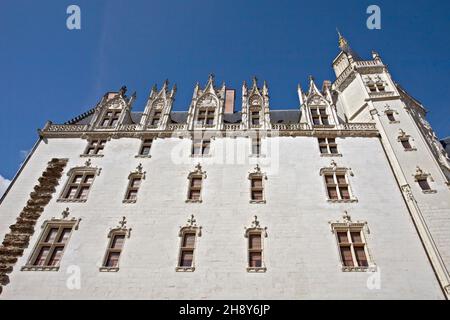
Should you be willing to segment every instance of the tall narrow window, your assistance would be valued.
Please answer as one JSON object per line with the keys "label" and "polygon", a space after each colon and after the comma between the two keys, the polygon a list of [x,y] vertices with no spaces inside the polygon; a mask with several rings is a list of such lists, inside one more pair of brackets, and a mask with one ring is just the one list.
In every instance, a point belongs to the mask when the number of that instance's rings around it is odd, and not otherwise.
{"label": "tall narrow window", "polygon": [[75,170],[71,174],[67,183],[59,200],[78,201],[86,201],[91,187],[95,177],[95,171],[91,170],[85,170],[87,171],[81,170]]}
{"label": "tall narrow window", "polygon": [[195,156],[204,156],[209,155],[210,151],[210,140],[208,139],[195,139],[193,140],[192,155]]}
{"label": "tall narrow window", "polygon": [[179,267],[186,268],[191,268],[193,265],[193,259],[194,255],[195,245],[196,234],[193,232],[186,232],[183,236],[182,245],[180,249],[180,252]]}
{"label": "tall narrow window", "polygon": [[260,112],[259,108],[252,108],[250,114],[251,121],[251,125],[255,127],[259,127],[260,125]]}
{"label": "tall narrow window", "polygon": [[258,164],[253,171],[249,173],[250,187],[250,203],[265,203],[264,190],[264,180],[267,179],[266,174],[262,172]]}
{"label": "tall narrow window", "polygon": [[192,201],[199,201],[200,199],[201,190],[202,182],[202,178],[200,177],[193,177],[191,180],[189,193],[189,197],[188,199]]}
{"label": "tall narrow window", "polygon": [[44,268],[50,270],[57,270],[60,264],[65,247],[66,247],[75,223],[70,221],[65,221],[61,223],[56,222],[47,224],[41,236],[27,265],[28,268],[33,267]]}
{"label": "tall narrow window", "polygon": [[85,150],[84,155],[95,156],[97,156],[102,155],[106,142],[106,140],[102,139],[93,139],[95,140],[90,140],[88,143],[88,145]]}
{"label": "tall narrow window", "polygon": [[103,267],[110,268],[118,268],[119,266],[119,260],[123,247],[125,240],[125,234],[123,233],[116,233],[111,236],[111,239],[107,249],[107,251],[103,265]]}
{"label": "tall narrow window", "polygon": [[119,120],[121,114],[121,110],[107,110],[102,120],[101,125],[103,127],[115,127],[117,124]]}
{"label": "tall narrow window", "polygon": [[337,145],[335,139],[336,138],[318,138],[319,148],[322,155],[337,155],[338,153]]}
{"label": "tall narrow window", "polygon": [[152,126],[156,126],[159,125],[161,117],[162,112],[158,110],[155,110],[152,118],[151,124]]}
{"label": "tall narrow window", "polygon": [[247,245],[248,249],[247,258],[248,263],[247,266],[247,272],[265,272],[266,270],[264,263],[263,244],[263,238],[267,236],[266,228],[262,228],[259,221],[257,220],[257,216],[255,216],[251,228],[246,229],[245,237],[247,238]]}
{"label": "tall narrow window", "polygon": [[258,268],[262,267],[262,244],[261,233],[257,232],[259,233],[251,233],[248,238],[249,242],[248,244],[249,252],[248,259],[249,257],[249,267],[252,268]]}
{"label": "tall narrow window", "polygon": [[201,227],[196,226],[196,220],[192,214],[188,221],[188,222],[183,228],[182,226],[179,233],[180,239],[180,247],[177,266],[175,271],[189,271],[191,272],[195,270],[195,252],[196,248],[197,238],[201,236]]}
{"label": "tall narrow window", "polygon": [[143,169],[142,164],[139,164],[136,169],[136,170],[130,173],[128,177],[129,182],[128,183],[124,198],[123,203],[135,203],[137,200],[138,192],[141,185],[142,180],[146,178],[145,177],[146,172],[143,172]]}
{"label": "tall narrow window", "polygon": [[261,138],[258,136],[254,137],[253,136],[251,142],[252,144],[252,155],[259,156],[257,155],[261,155]]}
{"label": "tall narrow window", "polygon": [[329,122],[328,115],[326,112],[326,108],[324,107],[312,107],[310,108],[314,126],[315,125],[329,125]]}
{"label": "tall narrow window", "polygon": [[208,126],[212,126],[214,124],[215,114],[215,108],[201,108],[198,110],[196,122],[194,122],[198,125]]}
{"label": "tall narrow window", "polygon": [[153,142],[153,139],[144,139],[142,142],[139,152],[139,156],[147,157],[150,156],[150,153]]}
{"label": "tall narrow window", "polygon": [[203,179],[206,178],[206,174],[202,169],[200,164],[198,164],[195,171],[191,172],[188,176],[188,180],[189,182],[187,198],[186,202],[202,202],[202,198],[201,196]]}
{"label": "tall narrow window", "polygon": [[112,228],[108,234],[109,240],[107,246],[100,271],[107,272],[117,272],[119,269],[119,263],[122,252],[124,248],[126,238],[130,238],[130,229],[126,227],[127,222],[125,217],[122,217],[122,220],[120,220],[118,226],[113,229]]}

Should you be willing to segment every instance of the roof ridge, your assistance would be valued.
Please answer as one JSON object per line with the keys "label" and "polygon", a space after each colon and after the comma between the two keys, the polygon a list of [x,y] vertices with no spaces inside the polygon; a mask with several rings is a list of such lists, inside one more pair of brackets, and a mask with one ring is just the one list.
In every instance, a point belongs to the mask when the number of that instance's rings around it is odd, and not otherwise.
{"label": "roof ridge", "polygon": [[86,118],[94,113],[97,106],[95,106],[89,110],[73,118],[68,121],[67,120],[64,124],[68,125],[75,124],[75,123],[80,121]]}

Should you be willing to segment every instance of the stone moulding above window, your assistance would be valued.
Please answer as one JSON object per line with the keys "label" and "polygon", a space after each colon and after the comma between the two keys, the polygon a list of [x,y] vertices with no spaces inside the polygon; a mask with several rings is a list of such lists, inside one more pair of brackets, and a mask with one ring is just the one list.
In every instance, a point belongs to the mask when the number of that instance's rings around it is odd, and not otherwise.
{"label": "stone moulding above window", "polygon": [[[247,247],[248,254],[247,261],[248,261],[246,271],[252,273],[263,273],[267,271],[264,260],[264,238],[268,237],[267,231],[267,227],[261,227],[260,223],[256,215],[255,215],[250,228],[244,227],[245,231],[244,236],[248,240]],[[258,254],[260,259],[260,266],[251,266],[250,264],[252,261],[251,254],[254,253]],[[250,237],[253,235],[259,236],[259,246],[256,248],[251,247],[251,243]]]}
{"label": "stone moulding above window", "polygon": [[413,174],[414,180],[422,189],[422,193],[427,194],[432,194],[437,193],[437,190],[431,188],[431,187],[427,181],[434,182],[434,180],[430,173],[427,173],[424,171],[418,166],[417,165],[415,174]]}
{"label": "stone moulding above window", "polygon": [[[69,208],[67,208],[61,213],[62,217],[58,218],[53,217],[49,220],[44,221],[41,227],[42,231],[40,236],[37,242],[33,248],[32,252],[30,256],[27,261],[26,265],[21,268],[21,271],[59,271],[60,266],[60,262],[65,252],[73,230],[78,230],[81,218],[77,219],[73,217],[69,219]],[[67,229],[71,230],[69,235],[65,242],[59,242],[58,244],[59,246],[63,245],[63,249],[61,253],[60,258],[57,265],[37,265],[34,263],[40,254],[40,251],[46,247],[50,248],[46,259],[51,258],[50,255],[53,255],[55,251],[54,244],[47,244],[43,245],[45,238],[49,236],[49,232],[53,229],[57,229],[60,237],[61,235],[61,230]]]}
{"label": "stone moulding above window", "polygon": [[[126,204],[136,203],[137,201],[137,195],[140,188],[140,184],[142,180],[145,180],[146,175],[146,171],[143,171],[143,167],[141,163],[136,167],[136,169],[130,173],[128,177],[128,184],[126,192],[124,198],[122,202]],[[137,186],[133,185],[133,182],[139,180],[139,185]],[[134,196],[131,195],[133,194]]]}
{"label": "stone moulding above window", "polygon": [[[195,272],[195,255],[197,244],[197,238],[202,236],[202,226],[197,226],[195,217],[192,214],[191,217],[187,220],[187,224],[182,227],[180,226],[179,236],[180,238],[180,249],[178,257],[178,263],[175,269],[176,272]],[[194,242],[189,244],[184,243],[187,235],[194,235]],[[189,266],[184,259],[186,252],[189,252],[192,258]]]}
{"label": "stone moulding above window", "polygon": [[[320,175],[324,177],[324,181],[326,192],[328,197],[327,201],[331,203],[351,203],[358,202],[358,199],[354,195],[349,179],[349,177],[354,175],[351,168],[342,167],[338,167],[335,161],[331,160],[330,167],[327,167],[320,169]],[[329,192],[329,188],[332,188],[334,186],[335,188],[336,198],[332,198]],[[327,176],[331,177],[332,176],[334,180],[329,186],[327,180]],[[345,183],[337,180],[342,176],[345,178]],[[347,194],[343,192],[343,191],[347,191],[348,195],[347,197],[343,196]],[[342,191],[341,188],[341,184],[342,186]]]}
{"label": "stone moulding above window", "polygon": [[[344,211],[344,214],[341,220],[335,221],[329,221],[331,232],[336,235],[337,248],[339,253],[341,264],[341,270],[344,272],[373,272],[377,271],[377,267],[374,261],[370,251],[367,245],[367,239],[370,232],[366,221],[357,221],[353,222],[347,211]],[[351,265],[346,265],[343,259],[341,248],[341,246],[349,248],[349,254],[351,257]],[[359,248],[367,263],[360,263],[357,252],[354,248]],[[348,235],[348,238],[346,242],[341,242],[339,238],[339,233],[343,233]],[[354,233],[360,238],[357,244],[354,239],[352,239]]]}
{"label": "stone moulding above window", "polygon": [[[58,202],[67,202],[82,203],[87,201],[87,197],[93,184],[95,177],[100,175],[102,169],[97,167],[92,167],[91,159],[88,159],[85,163],[85,165],[71,168],[67,173],[68,179],[57,201]],[[81,179],[85,180],[88,176],[93,178],[89,182],[85,181],[77,182],[73,181],[76,176],[81,176]],[[72,194],[70,189],[78,187],[74,196],[70,195]],[[87,193],[82,195],[82,189],[87,188]]]}
{"label": "stone moulding above window", "polygon": [[[99,269],[100,272],[119,272],[119,264],[121,253],[122,253],[126,238],[130,238],[131,234],[132,228],[126,227],[127,221],[124,215],[115,228],[110,228],[107,238],[109,239],[107,249],[103,259],[102,265]],[[116,236],[123,236],[124,242],[123,240],[122,246],[119,250],[115,249],[113,243]],[[116,262],[115,266],[108,266],[108,263],[111,259],[110,255],[113,251],[115,253],[119,252],[119,256]]]}
{"label": "stone moulding above window", "polygon": [[[265,191],[265,182],[263,181],[267,180],[267,177],[266,173],[262,172],[260,167],[258,163],[255,168],[251,171],[249,173],[248,178],[250,182],[250,201],[248,201],[252,204],[265,204],[266,202]],[[255,185],[253,182],[257,180],[262,185]]]}

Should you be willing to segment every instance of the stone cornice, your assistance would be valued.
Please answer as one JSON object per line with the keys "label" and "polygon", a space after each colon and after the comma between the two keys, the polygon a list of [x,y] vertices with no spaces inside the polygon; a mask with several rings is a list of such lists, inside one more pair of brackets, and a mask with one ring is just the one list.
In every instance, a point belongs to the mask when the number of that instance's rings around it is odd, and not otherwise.
{"label": "stone cornice", "polygon": [[[167,137],[187,137],[200,130],[187,130],[185,124],[176,124],[176,126],[169,126],[167,130],[143,130],[136,125],[131,125],[121,126],[116,129],[91,129],[84,125],[55,125],[50,123],[41,130],[39,130],[39,135],[43,138],[81,138],[87,135],[93,138],[97,136],[107,137],[115,139],[127,137],[130,138],[142,138],[149,135],[162,138]],[[374,123],[344,123],[328,128],[311,128],[305,123],[297,123],[295,124],[272,124],[272,130],[263,130],[267,136],[322,136],[326,135],[343,136],[378,137],[379,133]],[[203,129],[201,130],[210,132],[215,136],[247,136],[251,130],[244,130],[237,124],[232,126],[227,126],[225,130]]]}

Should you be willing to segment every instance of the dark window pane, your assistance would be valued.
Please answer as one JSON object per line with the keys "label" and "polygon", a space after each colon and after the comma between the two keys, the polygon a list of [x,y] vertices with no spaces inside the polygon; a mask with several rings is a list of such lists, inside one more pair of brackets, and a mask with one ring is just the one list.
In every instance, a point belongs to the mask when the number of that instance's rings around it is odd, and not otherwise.
{"label": "dark window pane", "polygon": [[250,234],[249,239],[249,249],[261,249],[261,235],[259,234]]}
{"label": "dark window pane", "polygon": [[422,190],[429,190],[431,189],[426,179],[418,179],[418,183]]}
{"label": "dark window pane", "polygon": [[38,255],[34,263],[35,266],[43,266],[45,265],[45,261],[48,255],[50,248],[48,247],[42,247],[40,250]]}
{"label": "dark window pane", "polygon": [[195,234],[193,233],[188,233],[184,235],[183,243],[183,247],[186,247],[193,248],[195,243]]}
{"label": "dark window pane", "polygon": [[348,237],[347,232],[337,232],[337,236],[339,244],[340,243],[348,243]]}
{"label": "dark window pane", "polygon": [[340,249],[343,262],[344,266],[354,266],[352,255],[350,247],[346,246],[341,246]]}
{"label": "dark window pane", "polygon": [[360,246],[355,246],[354,249],[358,266],[367,267],[368,265],[368,263],[365,252],[364,247]]}
{"label": "dark window pane", "polygon": [[252,267],[262,267],[262,259],[261,252],[250,252],[249,255],[249,266]]}
{"label": "dark window pane", "polygon": [[181,255],[181,259],[180,264],[181,267],[192,267],[193,257],[193,251],[183,251]]}
{"label": "dark window pane", "polygon": [[108,255],[105,267],[118,267],[119,258],[120,256],[120,252],[110,252]]}

